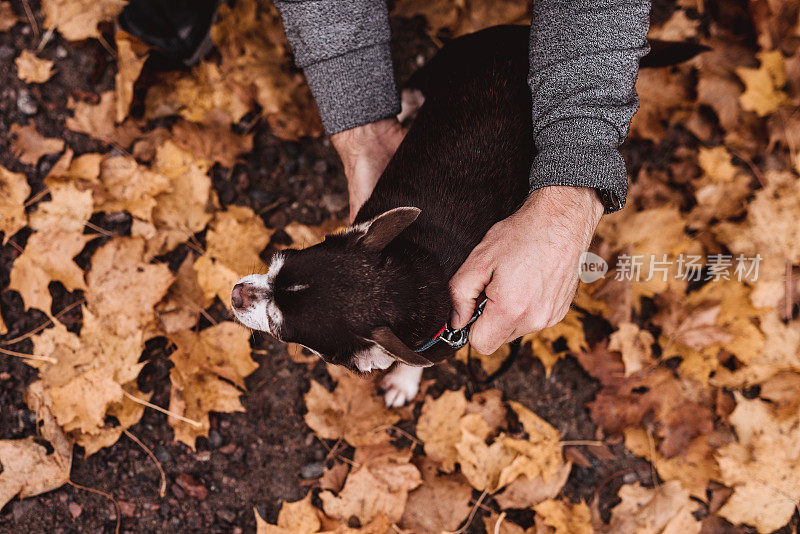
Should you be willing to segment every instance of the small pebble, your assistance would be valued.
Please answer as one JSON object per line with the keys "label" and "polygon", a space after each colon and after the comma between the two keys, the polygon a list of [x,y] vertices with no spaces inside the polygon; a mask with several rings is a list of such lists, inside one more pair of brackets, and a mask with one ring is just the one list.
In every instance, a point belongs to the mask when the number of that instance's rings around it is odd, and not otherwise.
{"label": "small pebble", "polygon": [[55,54],[57,58],[62,59],[67,57],[68,53],[66,49],[61,45],[58,45],[56,49]]}
{"label": "small pebble", "polygon": [[223,438],[221,434],[216,430],[212,429],[209,434],[208,442],[210,449],[217,449],[223,445]]}
{"label": "small pebble", "polygon": [[154,449],[154,453],[159,462],[163,463],[172,463],[173,459],[170,453],[164,446],[160,445],[156,445]]}
{"label": "small pebble", "polygon": [[275,198],[274,193],[261,188],[252,188],[248,193],[251,199],[258,204],[262,204],[267,205],[273,202]]}
{"label": "small pebble", "polygon": [[309,479],[316,479],[322,476],[324,469],[324,464],[321,462],[313,462],[303,466],[300,470],[300,474],[301,478],[308,480]]}
{"label": "small pebble", "polygon": [[20,89],[17,99],[17,106],[20,112],[27,115],[33,115],[37,113],[38,109],[36,103],[31,96],[28,90],[23,88],[24,89]]}
{"label": "small pebble", "polygon": [[82,512],[82,508],[80,505],[73,501],[68,504],[68,509],[73,519],[77,519],[81,514]]}
{"label": "small pebble", "polygon": [[15,55],[15,49],[7,45],[2,45],[4,46],[0,46],[0,60],[4,60],[9,58]]}

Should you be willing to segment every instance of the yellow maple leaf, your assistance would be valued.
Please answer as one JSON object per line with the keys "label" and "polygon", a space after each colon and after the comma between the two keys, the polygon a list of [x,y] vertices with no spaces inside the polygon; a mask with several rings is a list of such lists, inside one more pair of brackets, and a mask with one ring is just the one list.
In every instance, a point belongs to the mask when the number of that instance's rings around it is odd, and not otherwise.
{"label": "yellow maple leaf", "polygon": [[152,212],[157,203],[155,196],[170,191],[171,183],[166,177],[158,173],[151,171],[146,167],[137,163],[133,158],[125,156],[115,156],[104,159],[100,165],[99,186],[94,192],[95,211],[115,212],[126,211],[134,217],[146,221],[152,221]]}
{"label": "yellow maple leaf", "polygon": [[276,526],[269,523],[261,518],[256,509],[254,511],[257,529],[256,534],[313,534],[318,532],[321,526],[318,516],[318,511],[311,502],[312,494],[309,492],[303,499],[293,502],[285,502],[281,505]]}
{"label": "yellow maple leaf", "polygon": [[27,83],[43,83],[50,79],[53,74],[52,68],[54,63],[52,61],[40,58],[33,53],[26,49],[22,51],[15,61],[17,69],[17,73],[20,79]]}
{"label": "yellow maple leaf", "polygon": [[209,411],[224,412],[244,411],[239,398],[245,388],[244,379],[258,367],[250,355],[249,334],[248,330],[233,322],[223,322],[197,333],[188,330],[172,333],[169,337],[178,348],[169,358],[175,364],[170,373],[172,385],[170,400],[170,411],[199,423],[194,425],[170,416],[169,421],[175,432],[175,439],[195,448],[196,437],[207,436],[210,429]]}
{"label": "yellow maple leaf", "polygon": [[419,470],[410,462],[411,451],[395,449],[390,443],[357,448],[353,460],[357,467],[350,472],[341,491],[336,495],[326,490],[320,494],[325,513],[334,518],[346,520],[355,515],[363,525],[382,515],[394,523],[400,519],[406,506],[409,492],[421,484],[421,476]]}
{"label": "yellow maple leaf", "polygon": [[24,174],[11,172],[0,165],[0,231],[4,234],[1,244],[5,244],[12,235],[27,225],[27,219],[24,203],[30,193],[30,188]]}
{"label": "yellow maple leaf", "polygon": [[756,527],[759,533],[767,533],[778,529],[790,520],[795,510],[795,504],[800,498],[800,460],[797,445],[800,440],[800,425],[796,414],[786,420],[778,420],[769,404],[760,399],[747,400],[737,393],[737,405],[729,419],[737,433],[738,441],[724,446],[718,450],[717,455],[723,482],[735,491],[718,513],[735,524],[745,523]]}
{"label": "yellow maple leaf", "polygon": [[588,505],[584,502],[573,503],[557,500],[549,499],[538,504],[533,508],[536,513],[536,520],[537,526],[540,522],[551,528],[553,534],[592,534],[594,531],[591,521],[591,512]]}
{"label": "yellow maple leaf", "polygon": [[699,502],[690,500],[688,490],[684,489],[679,481],[672,480],[654,488],[646,488],[637,483],[623,486],[619,491],[621,502],[613,510],[608,531],[617,534],[640,534],[644,532],[655,534],[699,534],[702,525],[692,514],[700,508]]}
{"label": "yellow maple leaf", "polygon": [[118,31],[115,35],[115,40],[117,47],[117,72],[115,78],[116,102],[116,122],[122,122],[127,116],[133,97],[133,87],[140,74],[148,55],[148,47],[144,42],[124,31]]}
{"label": "yellow maple leaf", "polygon": [[13,124],[9,131],[14,138],[11,143],[11,151],[21,162],[31,165],[36,165],[40,158],[47,154],[61,152],[64,148],[65,144],[63,140],[46,138],[39,133],[31,122],[23,126],[17,124]]}
{"label": "yellow maple leaf", "polygon": [[83,191],[71,184],[54,185],[50,190],[51,200],[36,204],[36,211],[29,214],[29,225],[36,230],[44,230],[50,228],[57,228],[66,232],[81,232],[90,218],[93,209],[92,192],[87,190]]}
{"label": "yellow maple leaf", "polygon": [[92,236],[73,231],[65,231],[55,228],[50,228],[35,233],[30,237],[22,254],[16,258],[11,270],[9,288],[19,292],[27,308],[36,308],[50,315],[52,300],[47,286],[52,281],[61,282],[69,292],[86,288],[83,271],[73,262],[73,258],[80,252]]}
{"label": "yellow maple leaf", "polygon": [[127,0],[42,0],[42,10],[45,16],[44,26],[49,29],[58,29],[65,39],[72,41],[79,41],[93,37],[101,37],[97,27],[99,23],[114,20],[126,4]]}
{"label": "yellow maple leaf", "polygon": [[745,91],[740,97],[740,103],[743,109],[754,112],[762,117],[768,115],[787,103],[788,99],[782,88],[786,83],[786,70],[784,57],[778,49],[770,51],[763,51],[757,54],[761,64],[758,69],[739,67],[735,71],[745,85]]}

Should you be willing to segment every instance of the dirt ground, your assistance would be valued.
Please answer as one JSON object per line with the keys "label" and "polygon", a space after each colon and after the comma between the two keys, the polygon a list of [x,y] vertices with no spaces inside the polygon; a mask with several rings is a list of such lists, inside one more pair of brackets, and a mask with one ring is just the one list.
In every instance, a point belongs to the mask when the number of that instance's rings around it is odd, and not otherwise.
{"label": "dirt ground", "polygon": [[[155,461],[130,437],[124,436],[113,446],[86,458],[78,450],[72,465],[71,484],[38,497],[10,502],[0,513],[0,532],[113,532],[119,518],[122,532],[253,532],[255,508],[267,521],[274,522],[282,501],[300,499],[315,482],[329,458],[329,444],[320,442],[303,422],[304,400],[310,379],[331,384],[321,363],[309,367],[291,362],[284,345],[257,334],[252,337],[253,356],[260,368],[248,378],[243,402],[247,413],[212,414],[210,438],[199,438],[197,452],[175,442],[165,415],[150,409],[129,432],[152,452],[166,474],[166,497],[159,497],[160,476]],[[281,141],[270,134],[265,124],[255,125],[255,146],[245,162],[231,169],[213,169],[214,185],[222,203],[247,205],[261,215],[270,227],[279,229],[292,220],[315,225],[334,215],[346,215],[346,187],[340,164],[326,140]],[[106,149],[100,142],[64,129],[64,103],[69,95],[99,94],[113,85],[112,57],[95,39],[78,46],[54,36],[40,56],[57,61],[55,80],[43,86],[26,87],[12,72],[16,50],[35,47],[39,40],[28,24],[18,24],[12,32],[0,34],[0,164],[18,173],[25,170],[8,152],[9,126],[32,119],[42,135],[64,138],[76,154]],[[527,406],[555,426],[566,440],[592,440],[598,437],[584,404],[591,400],[598,386],[571,357],[559,362],[548,379],[540,363],[524,352],[505,373],[491,383],[480,383],[460,364],[449,364],[425,371],[425,379],[436,379],[430,391],[466,387],[469,393],[495,387]],[[574,466],[565,490],[569,498],[590,500],[599,494],[601,512],[617,503],[616,490],[624,483],[652,483],[650,466],[618,446],[611,446],[615,458],[601,461],[592,458],[590,467]],[[19,438],[35,434],[35,419],[24,403],[23,392],[37,372],[15,358],[0,356],[0,438]],[[23,231],[0,250],[0,309],[10,332],[0,339],[14,339],[47,321],[38,311],[24,312],[20,295],[7,289],[10,267],[29,234]],[[393,21],[394,51],[401,80],[436,49],[424,34],[422,21]],[[169,400],[169,349],[163,337],[151,340],[140,360],[147,363],[138,380],[141,391],[153,393],[152,402],[165,407]],[[91,222],[109,232],[122,235],[129,231],[130,219],[99,215]],[[82,298],[81,291],[69,293],[59,283],[50,285],[56,313]],[[651,161],[659,159],[647,146],[626,146],[632,175],[646,153]],[[34,196],[57,156],[43,157],[30,180]],[[74,330],[80,323],[79,311],[65,313],[60,320]],[[180,248],[163,259],[175,269],[187,250]],[[513,519],[523,525],[533,524],[531,512],[520,512]],[[594,318],[586,330],[605,334],[603,321]],[[31,348],[29,339],[5,348],[28,353]],[[82,262],[105,240],[99,234]],[[476,519],[469,531],[480,532],[482,522]],[[220,304],[212,310],[212,316],[227,313]],[[38,2],[29,3],[38,18]]]}

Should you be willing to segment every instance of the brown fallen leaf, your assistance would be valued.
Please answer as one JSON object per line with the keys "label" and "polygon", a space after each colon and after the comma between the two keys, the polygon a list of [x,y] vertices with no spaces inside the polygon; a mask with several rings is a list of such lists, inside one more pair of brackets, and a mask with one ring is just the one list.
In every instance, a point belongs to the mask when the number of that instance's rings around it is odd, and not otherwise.
{"label": "brown fallen leaf", "polygon": [[50,442],[53,450],[50,454],[46,447],[35,442],[33,438],[0,440],[0,504],[0,510],[16,495],[21,499],[41,494],[60,487],[69,480],[72,458],[72,444],[56,423],[54,417],[34,391],[29,390],[26,394],[28,405],[37,414],[37,420],[42,423],[41,430],[42,436]]}
{"label": "brown fallen leaf", "polygon": [[66,127],[70,130],[85,134],[107,142],[114,136],[115,127],[114,123],[115,119],[116,99],[113,91],[106,91],[100,97],[99,103],[95,105],[86,102],[76,101],[70,97],[67,104],[67,108],[73,110],[73,117],[68,117],[65,122]]}
{"label": "brown fallen leaf", "polygon": [[782,88],[786,82],[786,74],[784,57],[779,50],[759,52],[758,57],[762,65],[757,69],[742,67],[736,69],[737,74],[745,85],[745,91],[740,97],[740,102],[743,109],[754,112],[760,116],[769,115],[787,102],[787,97]]}
{"label": "brown fallen leaf", "polygon": [[90,219],[93,209],[92,191],[86,190],[81,190],[70,183],[51,187],[49,192],[52,200],[36,203],[36,211],[29,214],[29,225],[36,230],[43,230],[51,228],[56,228],[66,232],[82,232],[85,225]]}
{"label": "brown fallen leaf", "polygon": [[23,163],[30,165],[36,165],[40,158],[45,155],[60,152],[64,149],[65,144],[63,140],[46,138],[39,134],[34,124],[29,121],[24,127],[17,124],[12,124],[9,133],[14,137],[10,144],[12,153]]}
{"label": "brown fallen leaf", "polygon": [[62,156],[50,170],[44,180],[46,186],[50,188],[70,183],[82,190],[90,189],[97,185],[100,172],[100,166],[105,157],[104,155],[96,153],[90,153],[75,157],[71,149],[67,148]]}
{"label": "brown fallen leaf", "polygon": [[342,488],[351,467],[346,463],[343,462],[334,464],[333,467],[325,469],[322,476],[319,479],[319,487],[324,490],[331,490],[338,493]]}
{"label": "brown fallen leaf", "polygon": [[26,49],[19,54],[15,61],[18,77],[26,83],[43,83],[50,79],[53,74],[53,61],[47,60],[38,57],[32,52]]}
{"label": "brown fallen leaf", "polygon": [[702,500],[706,500],[706,489],[710,481],[720,479],[719,468],[714,455],[714,449],[709,445],[707,436],[703,435],[694,438],[689,444],[685,453],[671,458],[666,458],[658,452],[644,429],[638,428],[625,430],[625,444],[633,453],[646,459],[653,464],[662,479],[667,480],[677,480],[689,491],[692,496]]}
{"label": "brown fallen leaf", "polygon": [[548,499],[553,499],[559,495],[571,472],[572,464],[568,462],[561,465],[549,480],[545,481],[541,475],[532,479],[525,476],[519,477],[509,484],[502,492],[494,497],[497,502],[503,510],[508,508],[523,509],[531,508]]}
{"label": "brown fallen leaf", "polygon": [[116,102],[116,122],[120,123],[127,117],[133,97],[133,87],[140,74],[148,55],[148,46],[138,38],[120,30],[115,35],[115,40],[117,47],[117,72],[115,78]]}
{"label": "brown fallen leaf", "polygon": [[586,502],[571,503],[549,499],[534,506],[536,516],[537,534],[542,530],[549,534],[593,534],[594,530],[591,523],[591,512]]}
{"label": "brown fallen leaf", "polygon": [[104,159],[100,165],[99,185],[94,192],[95,211],[115,212],[126,211],[135,217],[144,221],[151,221],[153,210],[157,204],[156,197],[161,194],[170,191],[170,181],[164,175],[151,171],[145,166],[138,164],[133,158],[125,156],[114,156]]}
{"label": "brown fallen leaf", "polygon": [[0,32],[5,32],[12,28],[19,20],[15,14],[9,1],[2,1],[0,4]]}
{"label": "brown fallen leaf", "polygon": [[194,254],[188,253],[178,270],[175,280],[164,298],[155,308],[162,328],[168,334],[192,328],[197,322],[202,311],[212,303],[211,299],[206,298],[204,293],[197,280],[197,274],[193,267],[195,259]]}
{"label": "brown fallen leaf", "polygon": [[463,389],[455,391],[445,391],[437,400],[427,395],[421,411],[416,428],[416,435],[423,441],[425,453],[430,460],[438,462],[442,471],[449,473],[453,471],[458,458],[458,453],[456,446],[461,437],[460,419],[466,412],[467,402]]}
{"label": "brown fallen leaf", "polygon": [[204,500],[208,495],[208,490],[205,486],[190,475],[186,473],[182,473],[176,476],[175,481],[186,493],[187,495],[200,501]]}
{"label": "brown fallen leaf", "polygon": [[334,518],[346,520],[353,516],[357,517],[363,525],[383,514],[392,522],[397,522],[401,518],[406,505],[409,492],[420,485],[422,481],[419,470],[410,462],[411,451],[395,449],[390,443],[357,448],[353,460],[358,467],[353,469],[348,476],[343,489],[336,495],[326,490],[319,494],[325,513]]}
{"label": "brown fallen leaf", "polygon": [[245,388],[244,379],[256,369],[257,365],[250,356],[249,331],[240,325],[230,322],[223,322],[197,333],[187,330],[170,334],[169,339],[175,343],[177,349],[169,358],[175,364],[169,375],[172,384],[169,408],[171,412],[198,422],[197,426],[173,417],[167,418],[175,433],[175,439],[184,443],[194,449],[197,436],[207,436],[210,429],[209,411],[226,412],[244,411],[239,398]]}
{"label": "brown fallen leaf", "polygon": [[510,354],[511,350],[509,344],[504,344],[493,353],[489,355],[484,355],[477,353],[469,344],[456,351],[455,359],[468,365],[470,359],[479,361],[482,369],[487,375],[491,375],[497,371],[503,364]]}
{"label": "brown fallen leaf", "polygon": [[467,517],[471,509],[470,502],[472,495],[472,489],[461,474],[447,475],[439,475],[436,463],[428,460],[420,464],[423,481],[420,486],[409,494],[404,513],[399,523],[401,528],[408,529],[413,532],[455,532]]}
{"label": "brown fallen leaf", "polygon": [[[588,349],[579,313],[571,309],[560,323],[540,331],[523,337],[522,344],[531,343],[533,355],[541,361],[544,367],[546,376],[549,376],[557,361],[568,354],[583,351]],[[566,342],[566,350],[555,350],[553,344],[563,338]]]}
{"label": "brown fallen leaf", "polygon": [[308,411],[304,417],[305,423],[323,439],[343,439],[354,447],[386,443],[389,439],[388,428],[401,419],[397,413],[386,408],[384,400],[378,395],[372,382],[342,371],[338,376],[338,382],[334,391],[330,392],[316,381],[312,381],[310,389],[305,395],[305,400]]}
{"label": "brown fallen leaf", "polygon": [[796,444],[800,441],[800,426],[796,413],[786,420],[779,420],[769,404],[759,399],[748,400],[736,393],[736,408],[729,418],[738,438],[737,442],[723,446],[717,453],[723,483],[735,490],[718,514],[735,524],[744,523],[756,527],[759,533],[768,533],[780,528],[790,520],[795,511],[795,504],[800,498],[800,461]]}
{"label": "brown fallen leaf", "polygon": [[196,233],[202,230],[213,217],[214,200],[212,196],[211,181],[206,172],[191,155],[177,147],[174,143],[168,141],[157,148],[155,161],[152,170],[166,177],[170,184],[169,190],[157,196],[152,219],[154,224],[149,226],[153,231],[152,235],[142,236],[148,238],[148,253],[150,257],[170,251]]}
{"label": "brown fallen leaf", "polygon": [[656,342],[653,336],[648,330],[642,330],[635,324],[626,322],[619,325],[618,330],[610,335],[609,340],[608,349],[614,351],[620,352],[625,369],[625,376],[629,376],[656,363],[653,358],[652,349],[652,345]]}
{"label": "brown fallen leaf", "polygon": [[281,507],[276,525],[269,524],[260,517],[257,510],[253,510],[256,518],[257,534],[313,534],[319,532],[321,525],[318,515],[318,510],[312,505],[311,500],[312,495],[309,492],[303,499],[293,502],[284,502]]}
{"label": "brown fallen leaf", "polygon": [[664,456],[670,458],[685,451],[692,439],[713,429],[713,415],[711,393],[699,382],[688,379],[676,379],[668,369],[658,368],[651,371],[633,375],[627,379],[603,388],[589,405],[593,421],[608,432],[621,434],[626,428],[639,426],[645,414],[653,414],[652,426],[658,449]]}
{"label": "brown fallen leaf", "polygon": [[643,487],[638,483],[624,486],[618,491],[622,502],[612,509],[608,532],[616,534],[640,534],[644,532],[656,534],[699,534],[702,525],[692,514],[700,508],[700,503],[690,500],[688,490],[683,489],[679,481],[669,481],[654,489]]}
{"label": "brown fallen leaf", "polygon": [[36,308],[50,315],[52,300],[48,287],[51,281],[61,282],[68,291],[73,291],[86,288],[84,273],[73,260],[92,237],[78,232],[50,228],[32,234],[22,254],[15,259],[10,274],[9,288],[18,291],[22,297],[27,309]]}
{"label": "brown fallen leaf", "polygon": [[0,165],[0,230],[4,235],[0,244],[4,245],[11,236],[26,226],[27,220],[24,203],[30,193],[30,189],[24,174],[11,172]]}
{"label": "brown fallen leaf", "polygon": [[226,306],[230,307],[230,293],[234,285],[242,276],[255,272],[267,272],[267,267],[260,258],[260,253],[270,241],[273,231],[267,228],[261,218],[249,208],[238,206],[229,206],[227,210],[218,212],[210,224],[206,236],[206,251],[194,264],[198,283],[203,290],[206,298],[213,299],[217,295]]}
{"label": "brown fallen leaf", "polygon": [[91,260],[92,266],[86,277],[87,286],[86,295],[87,305],[93,312],[107,321],[121,313],[145,324],[154,320],[154,305],[162,299],[173,280],[173,276],[166,264],[152,264],[145,261],[144,256],[145,241],[135,238],[116,237],[96,251]]}
{"label": "brown fallen leaf", "polygon": [[241,154],[251,151],[253,147],[253,134],[241,135],[234,133],[226,117],[220,117],[220,112],[212,111],[206,115],[205,123],[201,124],[180,120],[173,125],[170,139],[178,146],[189,153],[204,166],[211,167],[215,163],[228,167],[233,167],[237,162]]}
{"label": "brown fallen leaf", "polygon": [[[336,233],[344,229],[344,223],[335,219],[330,219],[318,226],[308,226],[292,220],[283,230],[291,237],[293,248],[306,248],[319,243],[324,239],[326,235]],[[277,249],[289,248],[278,244]]]}
{"label": "brown fallen leaf", "polygon": [[57,29],[65,39],[72,41],[79,41],[93,37],[99,38],[100,34],[97,27],[99,23],[114,20],[126,4],[126,0],[42,0],[42,10],[45,17],[44,26],[49,29]]}

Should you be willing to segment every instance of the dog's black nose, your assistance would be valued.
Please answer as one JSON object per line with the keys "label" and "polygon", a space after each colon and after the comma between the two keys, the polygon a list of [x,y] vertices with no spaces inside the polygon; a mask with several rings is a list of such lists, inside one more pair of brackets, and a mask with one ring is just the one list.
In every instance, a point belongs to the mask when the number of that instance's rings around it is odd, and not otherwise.
{"label": "dog's black nose", "polygon": [[238,283],[233,287],[231,295],[231,303],[233,308],[241,310],[244,306],[243,290],[244,284]]}

